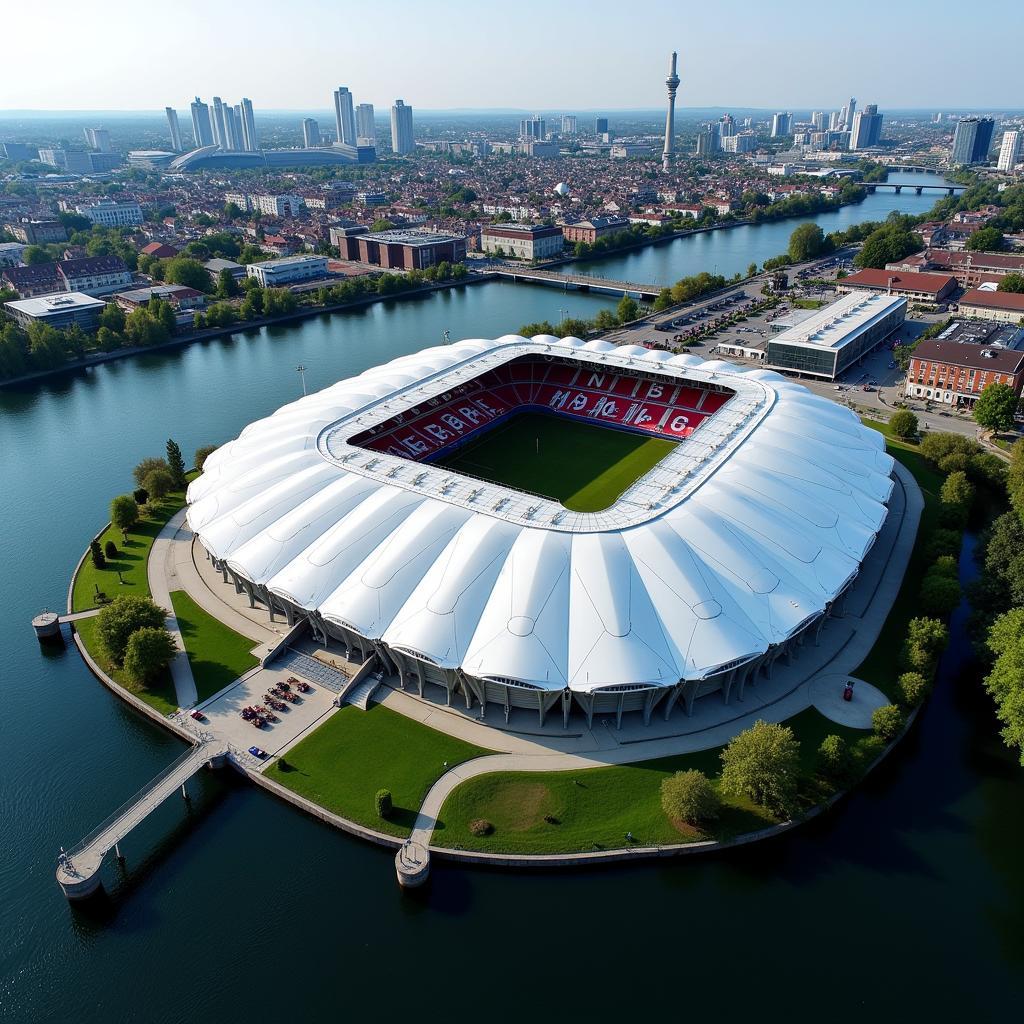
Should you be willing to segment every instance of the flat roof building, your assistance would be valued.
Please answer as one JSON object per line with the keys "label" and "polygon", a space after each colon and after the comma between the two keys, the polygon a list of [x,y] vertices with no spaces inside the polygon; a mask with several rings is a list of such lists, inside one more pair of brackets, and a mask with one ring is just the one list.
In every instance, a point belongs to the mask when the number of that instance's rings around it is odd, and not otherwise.
{"label": "flat roof building", "polygon": [[104,199],[92,204],[80,204],[76,206],[76,212],[89,218],[93,224],[105,227],[117,227],[137,225],[142,223],[144,219],[142,208],[137,201],[119,202],[109,199]]}
{"label": "flat roof building", "polygon": [[900,328],[906,318],[907,298],[854,290],[789,330],[768,339],[766,364],[774,369],[833,380]]}
{"label": "flat roof building", "polygon": [[278,287],[328,276],[327,257],[307,255],[297,255],[248,265],[247,270],[248,276],[256,279],[262,287]]}
{"label": "flat roof building", "polygon": [[358,260],[388,269],[408,270],[428,268],[444,261],[452,263],[465,261],[468,241],[465,237],[418,229],[396,230],[357,235],[354,240],[358,249]]}
{"label": "flat roof building", "polygon": [[95,330],[98,325],[100,314],[106,305],[104,301],[81,293],[73,292],[11,301],[4,304],[4,308],[23,328],[41,321],[59,329],[77,324],[85,331]]}
{"label": "flat roof building", "polygon": [[562,252],[565,239],[561,229],[557,226],[507,223],[486,226],[481,229],[481,249],[487,253],[496,253],[529,260],[549,258]]}

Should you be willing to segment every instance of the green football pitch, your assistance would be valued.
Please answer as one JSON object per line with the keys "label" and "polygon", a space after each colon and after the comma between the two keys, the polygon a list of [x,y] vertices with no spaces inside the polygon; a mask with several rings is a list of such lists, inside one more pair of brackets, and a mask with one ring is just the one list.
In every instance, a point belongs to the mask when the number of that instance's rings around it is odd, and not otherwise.
{"label": "green football pitch", "polygon": [[646,473],[676,446],[676,441],[660,438],[651,438],[591,423],[527,411],[515,414],[503,423],[434,464],[493,483],[513,487],[556,500],[570,510],[581,512],[596,512],[608,508],[636,480]]}

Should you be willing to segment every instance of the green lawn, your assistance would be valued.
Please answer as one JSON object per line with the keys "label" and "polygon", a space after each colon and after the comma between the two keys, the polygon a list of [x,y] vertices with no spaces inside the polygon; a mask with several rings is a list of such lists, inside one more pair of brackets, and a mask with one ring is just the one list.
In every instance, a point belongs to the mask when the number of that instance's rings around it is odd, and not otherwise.
{"label": "green lawn", "polygon": [[435,464],[488,481],[524,490],[557,500],[571,511],[594,512],[610,507],[632,483],[646,473],[675,447],[677,442],[661,438],[651,438],[608,427],[535,412],[522,412]]}
{"label": "green lawn", "polygon": [[[185,501],[184,492],[173,492],[161,501],[152,503],[154,507],[153,514],[139,521],[128,534],[128,542],[124,542],[120,531],[110,526],[99,539],[102,548],[108,540],[113,540],[120,554],[117,559],[108,560],[104,569],[97,569],[87,555],[76,578],[72,598],[73,611],[85,610],[97,606],[96,593],[97,589],[111,599],[123,593],[129,593],[150,596],[147,574],[147,562],[154,540],[170,518],[183,507]],[[117,573],[120,569],[124,582],[120,584]]]}
{"label": "green lawn", "polygon": [[75,629],[89,653],[106,673],[127,690],[147,703],[161,714],[166,716],[179,710],[173,681],[169,670],[165,670],[159,680],[146,686],[141,686],[126,677],[121,670],[114,665],[106,655],[96,637],[96,629],[97,623],[95,617],[76,621]]}
{"label": "green lawn", "polygon": [[[452,793],[442,809],[433,839],[438,845],[491,852],[556,853],[622,848],[628,831],[638,844],[667,844],[710,839],[723,840],[774,824],[779,820],[769,812],[745,799],[725,798],[721,818],[703,831],[669,821],[660,804],[660,781],[675,772],[696,767],[711,778],[719,774],[721,747],[689,754],[619,766],[578,771],[491,773],[463,783]],[[826,795],[813,775],[818,747],[825,736],[834,732],[852,742],[866,733],[835,725],[811,708],[787,722],[800,740],[804,803],[810,807]],[[478,838],[470,832],[469,823],[483,818],[495,826],[492,834]]]}
{"label": "green lawn", "polygon": [[185,591],[171,591],[171,599],[195,681],[200,701],[212,696],[258,664],[258,660],[249,652],[256,645],[254,641],[232,630],[198,606]]}
{"label": "green lawn", "polygon": [[868,656],[857,669],[857,675],[872,683],[892,698],[897,697],[896,684],[900,672],[899,657],[909,621],[918,614],[917,599],[923,577],[929,566],[926,550],[931,532],[938,526],[939,508],[939,494],[944,478],[941,472],[922,457],[915,444],[893,438],[887,424],[864,418],[864,424],[886,435],[888,452],[912,473],[921,489],[925,504],[922,512],[917,541],[896,601],[877,640]]}
{"label": "green lawn", "polygon": [[[283,771],[277,761],[266,771],[267,776],[297,793],[350,820],[401,837],[408,836],[421,803],[432,784],[453,765],[491,752],[446,735],[373,703],[366,712],[350,706],[343,707],[285,755],[289,770]],[[374,795],[381,787],[391,791],[395,808],[390,820],[381,820],[375,812]]]}

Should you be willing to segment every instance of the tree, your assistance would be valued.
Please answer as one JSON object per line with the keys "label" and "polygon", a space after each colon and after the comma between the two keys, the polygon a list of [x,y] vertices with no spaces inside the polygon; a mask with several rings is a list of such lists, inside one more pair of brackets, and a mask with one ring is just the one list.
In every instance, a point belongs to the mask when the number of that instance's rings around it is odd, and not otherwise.
{"label": "tree", "polygon": [[114,526],[122,532],[123,539],[127,540],[127,533],[139,520],[139,508],[133,495],[126,494],[115,497],[111,504],[111,520]]}
{"label": "tree", "polygon": [[1018,402],[1018,398],[1014,390],[1010,385],[1002,383],[991,383],[986,386],[974,405],[973,414],[975,421],[983,428],[998,432],[1008,432],[1014,425]]}
{"label": "tree", "polygon": [[790,237],[788,249],[789,258],[794,262],[803,262],[814,258],[821,254],[826,248],[825,236],[820,226],[812,222],[806,222],[795,228]]}
{"label": "tree", "polygon": [[1000,732],[1007,746],[1020,748],[1022,765],[1024,762],[1024,608],[1014,608],[998,617],[988,632],[987,645],[991,653],[996,656],[991,670],[984,680],[986,689],[995,702],[997,716],[1004,727]]}
{"label": "tree", "polygon": [[928,680],[921,674],[917,672],[905,672],[900,675],[897,681],[901,705],[909,710],[921,702],[927,695],[929,687]]}
{"label": "tree", "polygon": [[106,567],[106,562],[104,553],[98,539],[93,539],[90,543],[90,556],[93,566],[98,569],[102,569]]}
{"label": "tree", "polygon": [[884,268],[886,263],[898,260],[921,248],[921,238],[903,226],[902,222],[894,222],[883,225],[870,233],[864,241],[861,249],[853,260],[859,268]]}
{"label": "tree", "polygon": [[381,218],[377,218],[371,225],[370,231],[375,233],[390,230],[394,228],[394,224],[389,220]]}
{"label": "tree", "polygon": [[872,726],[874,733],[887,743],[892,742],[898,735],[904,724],[904,719],[901,711],[896,705],[890,704],[876,708],[872,714]]}
{"label": "tree", "polygon": [[175,488],[174,476],[167,468],[152,470],[143,480],[143,485],[152,499],[161,500]]}
{"label": "tree", "polygon": [[173,489],[182,491],[186,485],[186,469],[183,457],[179,445],[172,439],[168,439],[166,444],[167,462],[174,484]]}
{"label": "tree", "polygon": [[151,471],[159,469],[169,471],[169,467],[165,459],[156,457],[149,457],[142,460],[133,470],[133,477],[138,487],[143,487],[145,478]]}
{"label": "tree", "polygon": [[662,288],[654,303],[654,309],[657,311],[662,311],[670,307],[673,303],[671,291],[669,288]]}
{"label": "tree", "polygon": [[1011,273],[1003,276],[1000,280],[997,286],[997,290],[1003,292],[1020,293],[1024,293],[1024,274],[1016,273]]}
{"label": "tree", "polygon": [[964,436],[947,432],[927,433],[921,441],[919,448],[921,455],[935,465],[939,465],[944,458],[955,453],[962,453],[969,457],[981,449],[976,441]]}
{"label": "tree", "polygon": [[224,268],[220,272],[217,279],[216,294],[219,298],[228,298],[236,296],[239,292],[239,288],[234,276],[228,268]]}
{"label": "tree", "polygon": [[663,810],[671,821],[681,821],[691,825],[699,825],[718,817],[720,806],[718,794],[703,772],[695,769],[678,772],[662,780],[661,787],[661,802]]}
{"label": "tree", "polygon": [[942,617],[949,615],[959,604],[961,597],[961,589],[958,579],[930,569],[923,579],[919,594],[920,608],[927,615]]}
{"label": "tree", "polygon": [[752,277],[756,276],[758,271],[757,265],[754,261],[748,265],[747,272],[747,277]]}
{"label": "tree", "polygon": [[721,791],[736,796],[745,796],[779,814],[792,814],[796,809],[799,757],[799,745],[790,727],[758,720],[753,726],[734,737],[722,752]]}
{"label": "tree", "polygon": [[616,307],[616,312],[620,323],[626,323],[635,320],[639,313],[639,305],[635,299],[627,295],[623,295]]}
{"label": "tree", "polygon": [[153,680],[164,670],[177,653],[177,647],[169,631],[163,626],[146,626],[138,629],[129,636],[126,646],[123,665],[126,674],[136,683],[142,685]]}
{"label": "tree", "polygon": [[918,432],[918,419],[914,413],[906,409],[896,410],[890,417],[889,426],[896,437],[905,439],[916,436]]}
{"label": "tree", "polygon": [[97,636],[104,650],[117,665],[122,663],[130,636],[138,630],[146,627],[159,628],[164,626],[166,613],[149,598],[139,595],[122,595],[117,597],[99,613],[96,619]]}
{"label": "tree", "polygon": [[973,232],[967,239],[966,248],[973,251],[999,251],[1003,249],[1005,244],[1003,233],[998,227],[983,227]]}
{"label": "tree", "polygon": [[209,455],[216,451],[218,446],[214,445],[206,445],[196,449],[194,460],[194,465],[197,471],[202,471]]}
{"label": "tree", "polygon": [[818,750],[818,770],[821,775],[835,783],[841,783],[849,777],[852,767],[852,759],[848,745],[842,737],[834,734],[830,734],[824,738]]}
{"label": "tree", "polygon": [[99,316],[99,323],[100,327],[105,327],[115,334],[122,334],[125,327],[125,318],[123,310],[114,302],[108,302],[104,307]]}
{"label": "tree", "polygon": [[200,261],[184,256],[179,256],[165,261],[163,268],[163,280],[167,282],[193,288],[208,293],[212,291],[212,287],[210,275]]}
{"label": "tree", "polygon": [[49,253],[41,245],[28,245],[22,252],[22,262],[27,266],[39,265],[45,263],[52,262]]}
{"label": "tree", "polygon": [[916,617],[909,622],[903,650],[903,660],[908,668],[929,676],[933,670],[940,654],[948,642],[948,631],[941,620],[928,617]]}
{"label": "tree", "polygon": [[951,524],[962,528],[966,523],[974,497],[975,489],[963,471],[957,471],[949,474],[943,483],[940,492],[941,513],[945,520],[944,525]]}

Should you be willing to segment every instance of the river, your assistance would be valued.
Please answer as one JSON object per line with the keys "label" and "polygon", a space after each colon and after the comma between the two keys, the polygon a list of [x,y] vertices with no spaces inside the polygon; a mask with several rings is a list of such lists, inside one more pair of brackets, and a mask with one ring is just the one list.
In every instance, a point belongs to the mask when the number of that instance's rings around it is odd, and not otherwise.
{"label": "river", "polygon": [[[0,1021],[218,1021],[279,1017],[297,1021],[363,1014],[546,1019],[567,1006],[570,1018],[708,1013],[729,1020],[782,1002],[795,1018],[908,1014],[991,1019],[1024,997],[1024,876],[1019,867],[1024,829],[1021,772],[997,740],[991,712],[970,668],[952,651],[943,661],[937,692],[902,749],[834,813],[784,838],[724,856],[561,874],[509,874],[435,865],[429,889],[410,897],[397,890],[390,853],[335,832],[237,780],[204,774],[195,781],[191,811],[174,799],[124,843],[128,873],[106,865],[107,898],[83,908],[67,905],[53,878],[55,853],[84,834],[180,753],[180,743],[129,710],[89,675],[73,648],[44,653],[33,640],[28,619],[45,605],[62,609],[69,573],[112,496],[128,488],[130,467],[174,435],[188,454],[201,443],[223,441],[300,393],[299,363],[312,389],[442,338],[495,335],[569,308],[571,315],[590,315],[608,300],[530,286],[484,284],[201,343],[175,351],[127,359],[0,394],[0,505],[6,585],[0,629],[3,759],[0,793]],[[954,621],[954,643],[963,650],[962,609]]]}
{"label": "river", "polygon": [[[670,285],[682,277],[694,275],[704,270],[730,277],[736,273],[745,274],[751,262],[760,265],[768,258],[786,252],[792,230],[804,220],[815,220],[826,234],[865,221],[882,221],[893,211],[914,214],[926,213],[946,193],[936,191],[916,192],[883,189],[867,195],[863,201],[809,218],[793,218],[695,234],[615,255],[567,264],[559,268],[563,273],[583,273],[647,284]],[[946,184],[945,178],[931,173],[893,173],[887,179],[892,184],[929,185]]]}

